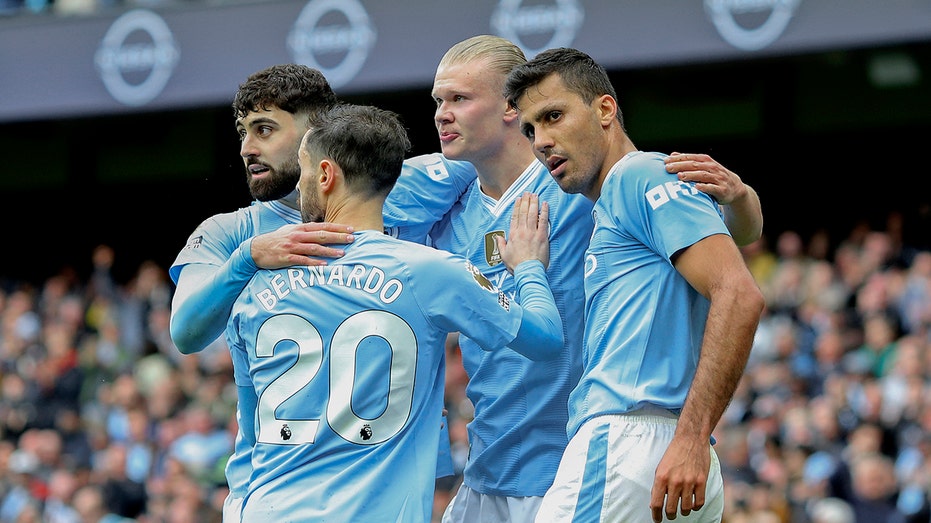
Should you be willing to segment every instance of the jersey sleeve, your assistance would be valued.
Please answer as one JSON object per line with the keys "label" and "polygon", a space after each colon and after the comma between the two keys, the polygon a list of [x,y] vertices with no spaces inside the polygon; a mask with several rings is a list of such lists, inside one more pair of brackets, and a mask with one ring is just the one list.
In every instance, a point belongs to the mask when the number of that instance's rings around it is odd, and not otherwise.
{"label": "jersey sleeve", "polygon": [[475,169],[470,162],[448,160],[441,153],[430,153],[405,160],[400,177],[385,201],[384,208],[384,220],[386,232],[393,237],[424,244],[431,228],[441,220],[466,191],[476,177]]}
{"label": "jersey sleeve", "polygon": [[[249,241],[254,233],[248,211],[218,215],[205,221],[194,232],[172,266],[171,275],[176,287],[172,303],[170,331],[173,342],[182,353],[189,354],[201,351],[222,334],[233,301],[257,269],[252,260]],[[182,270],[190,265],[189,270]]]}
{"label": "jersey sleeve", "polygon": [[547,359],[559,351],[563,345],[561,320],[548,284],[543,266],[538,260],[521,263],[515,271],[518,282],[518,301],[514,301],[504,292],[500,290],[475,266],[464,258],[441,251],[434,251],[440,256],[446,256],[442,263],[436,262],[413,269],[419,271],[414,280],[417,298],[422,308],[437,326],[449,332],[461,332],[486,350],[493,350],[508,346],[531,359]]}
{"label": "jersey sleeve", "polygon": [[189,236],[185,245],[177,255],[169,270],[169,274],[173,282],[177,284],[179,275],[184,266],[194,263],[202,263],[218,266],[226,262],[230,257],[232,253],[244,240],[253,236],[254,232],[251,222],[247,220],[248,212],[245,208],[236,212],[217,214],[203,221]]}
{"label": "jersey sleeve", "polygon": [[698,190],[693,182],[670,181],[662,160],[662,154],[643,153],[632,158],[627,165],[622,164],[623,176],[618,173],[610,177],[607,186],[615,186],[616,190],[603,191],[602,195],[612,199],[611,208],[618,212],[611,213],[617,221],[626,221],[624,228],[631,231],[656,252],[664,254],[667,259],[671,259],[675,253],[713,234],[729,234],[720,207],[712,197]]}

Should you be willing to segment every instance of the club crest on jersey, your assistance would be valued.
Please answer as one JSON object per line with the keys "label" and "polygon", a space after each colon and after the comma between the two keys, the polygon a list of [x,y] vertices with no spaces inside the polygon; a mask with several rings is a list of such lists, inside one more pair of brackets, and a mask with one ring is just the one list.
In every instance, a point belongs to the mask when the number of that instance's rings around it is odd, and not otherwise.
{"label": "club crest on jersey", "polygon": [[487,232],[484,236],[484,249],[486,261],[490,267],[500,264],[502,261],[501,254],[498,248],[495,238],[499,236],[503,238],[505,236],[504,231],[500,230]]}
{"label": "club crest on jersey", "polygon": [[197,236],[189,240],[185,246],[185,249],[195,249],[200,247],[203,241],[203,236]]}

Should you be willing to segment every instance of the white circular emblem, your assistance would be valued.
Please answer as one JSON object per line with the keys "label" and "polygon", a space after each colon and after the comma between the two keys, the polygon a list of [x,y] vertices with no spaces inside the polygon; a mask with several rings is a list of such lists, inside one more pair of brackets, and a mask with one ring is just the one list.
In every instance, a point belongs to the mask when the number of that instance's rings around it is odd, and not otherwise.
{"label": "white circular emblem", "polygon": [[154,12],[137,8],[118,17],[109,28],[95,54],[95,65],[108,92],[118,101],[126,105],[137,106],[144,105],[159,95],[172,75],[180,56],[180,51],[166,22]]}
{"label": "white circular emblem", "polygon": [[[296,62],[318,69],[324,74],[332,88],[337,88],[350,82],[362,67],[376,39],[376,33],[363,6],[356,0],[312,0],[302,10],[287,38],[287,44]],[[325,15],[340,22],[319,25]]]}
{"label": "white circular emblem", "polygon": [[556,5],[537,5],[521,7],[522,0],[500,0],[492,15],[491,25],[496,34],[509,40],[520,47],[528,59],[545,49],[571,46],[584,19],[584,11],[576,0],[556,0]]}
{"label": "white circular emblem", "polygon": [[[776,40],[784,31],[792,17],[801,0],[704,0],[705,9],[719,33],[726,41],[735,47],[745,50],[752,51],[762,49]],[[757,16],[769,10],[768,15],[762,23],[755,28],[745,28],[736,21],[735,16],[745,15],[749,17]]]}

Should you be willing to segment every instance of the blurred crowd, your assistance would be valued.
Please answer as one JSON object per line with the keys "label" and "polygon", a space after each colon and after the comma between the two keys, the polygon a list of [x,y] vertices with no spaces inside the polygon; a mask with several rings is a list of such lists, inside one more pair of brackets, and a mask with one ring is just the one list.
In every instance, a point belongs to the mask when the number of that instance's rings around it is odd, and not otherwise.
{"label": "blurred crowd", "polygon": [[[767,304],[743,382],[714,434],[727,488],[725,523],[928,523],[931,513],[931,249],[904,244],[900,224],[893,216],[881,231],[860,224],[839,240],[821,231],[806,238],[790,230],[743,248],[745,258],[766,296]],[[219,523],[226,490],[223,468],[235,435],[235,388],[228,349],[220,339],[201,354],[184,356],[172,345],[168,329],[172,285],[163,266],[144,261],[128,282],[116,282],[112,270],[118,254],[104,244],[92,252],[93,272],[85,277],[67,268],[37,284],[0,280],[0,523],[90,523],[132,521],[148,523]],[[448,343],[447,404],[453,459],[460,473],[469,452],[465,428],[472,411],[464,390],[467,379],[454,341]],[[436,512],[439,516],[460,481],[456,476],[437,481]]]}

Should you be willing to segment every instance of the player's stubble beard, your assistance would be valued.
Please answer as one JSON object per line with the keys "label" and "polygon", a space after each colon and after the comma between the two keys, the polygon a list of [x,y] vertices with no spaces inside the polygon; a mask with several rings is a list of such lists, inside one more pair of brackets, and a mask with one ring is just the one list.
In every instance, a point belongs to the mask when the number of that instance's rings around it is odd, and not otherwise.
{"label": "player's stubble beard", "polygon": [[312,185],[309,191],[299,191],[299,204],[302,221],[304,223],[318,223],[324,221],[325,214],[325,210],[321,204],[321,201],[316,191],[316,187]]}
{"label": "player's stubble beard", "polygon": [[294,191],[300,177],[300,168],[296,157],[289,160],[278,168],[265,164],[269,169],[267,175],[260,179],[254,179],[251,173],[246,172],[248,186],[252,197],[259,201],[273,201],[286,197]]}

